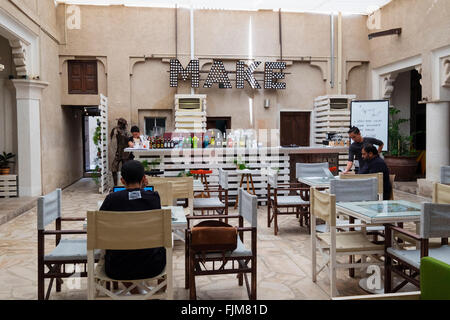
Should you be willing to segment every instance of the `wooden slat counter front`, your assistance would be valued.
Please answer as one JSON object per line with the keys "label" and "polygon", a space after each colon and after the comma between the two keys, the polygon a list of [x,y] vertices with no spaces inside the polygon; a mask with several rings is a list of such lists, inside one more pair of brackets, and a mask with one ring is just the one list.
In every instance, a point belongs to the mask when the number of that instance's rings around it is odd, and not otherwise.
{"label": "wooden slat counter front", "polygon": [[265,171],[268,167],[279,169],[279,183],[292,181],[295,182],[295,165],[298,161],[307,163],[328,161],[331,166],[337,166],[339,159],[339,153],[347,152],[349,148],[339,147],[332,147],[318,146],[314,147],[282,148],[283,147],[263,147],[255,149],[243,148],[217,148],[195,149],[124,149],[128,152],[133,152],[136,160],[142,161],[146,160],[150,163],[151,161],[159,159],[160,164],[154,168],[164,172],[163,176],[170,177],[176,176],[181,172],[188,170],[199,169],[211,169],[213,172],[208,180],[210,184],[218,184],[218,168],[222,168],[231,171],[229,175],[229,193],[231,201],[233,201],[237,193],[239,178],[236,172],[236,166],[233,161],[245,162],[252,169],[256,169],[253,178],[256,191],[260,202],[266,202],[267,182]]}

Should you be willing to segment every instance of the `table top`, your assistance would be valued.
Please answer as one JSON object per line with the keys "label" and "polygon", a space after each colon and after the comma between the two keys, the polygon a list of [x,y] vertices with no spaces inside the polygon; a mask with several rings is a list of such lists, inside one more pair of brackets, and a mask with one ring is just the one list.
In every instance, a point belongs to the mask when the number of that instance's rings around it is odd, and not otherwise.
{"label": "table top", "polygon": [[341,213],[347,214],[370,224],[376,224],[395,223],[413,221],[420,221],[421,211],[421,204],[411,202],[402,200],[392,200],[390,201],[378,201],[356,202],[341,202],[336,204],[336,210]]}
{"label": "table top", "polygon": [[324,176],[322,177],[312,177],[302,178],[298,178],[298,181],[311,187],[328,188],[330,187],[330,180],[333,179],[339,179],[339,176],[332,178]]}

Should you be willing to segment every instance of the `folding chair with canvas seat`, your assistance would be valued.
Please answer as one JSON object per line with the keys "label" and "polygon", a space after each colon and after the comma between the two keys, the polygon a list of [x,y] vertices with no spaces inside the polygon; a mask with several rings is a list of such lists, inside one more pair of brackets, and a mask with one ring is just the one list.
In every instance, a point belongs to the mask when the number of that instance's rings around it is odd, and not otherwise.
{"label": "folding chair with canvas seat", "polygon": [[[246,286],[248,295],[250,300],[257,300],[257,196],[249,194],[241,188],[239,188],[239,215],[219,216],[208,216],[188,217],[188,227],[186,231],[185,272],[185,287],[190,289],[190,299],[196,299],[196,293],[195,276],[225,274],[238,274],[238,280],[239,286],[243,285],[244,279]],[[235,250],[223,252],[201,252],[192,250],[192,240],[193,228],[190,227],[190,221],[219,219],[224,217],[231,219],[239,219],[239,224],[237,228],[237,245]],[[251,232],[251,243],[249,249],[244,243],[244,232]],[[247,273],[251,273],[251,279],[249,284]],[[244,227],[244,219],[250,226]]]}
{"label": "folding chair with canvas seat", "polygon": [[394,200],[394,184],[396,176],[395,174],[390,174],[389,179],[390,179],[391,189],[390,199],[388,200]]}
{"label": "folding chair with canvas seat", "polygon": [[[173,299],[172,248],[173,247],[171,225],[171,210],[151,210],[138,212],[112,212],[102,211],[88,212],[87,235],[88,269],[88,296],[89,300],[96,299],[132,300],[137,299],[141,300],[152,299]],[[166,268],[158,275],[148,279],[140,279],[130,280],[112,279],[106,275],[103,258],[95,267],[94,249],[111,250],[133,250],[153,248],[164,247],[166,251]],[[129,287],[121,291],[110,290],[110,284],[115,282],[122,283],[132,283]],[[147,291],[142,294],[130,294],[135,287]]]}
{"label": "folding chair with canvas seat", "polygon": [[[350,202],[373,201],[379,200],[379,178],[378,174],[376,174],[372,177],[368,176],[365,180],[360,177],[356,179],[348,179],[330,180],[330,193],[336,195],[336,202]],[[384,231],[384,226],[366,226],[366,234],[375,236],[373,242],[377,244],[383,244],[378,242],[378,236],[383,235]],[[336,223],[339,230],[340,225],[351,223],[361,224],[360,220],[354,220],[351,216],[349,220],[337,219]],[[327,225],[320,225],[316,227],[316,231],[321,232],[327,232],[323,229]],[[349,276],[354,278],[354,269],[349,269]],[[350,255],[349,262],[353,264],[354,257]],[[360,231],[362,228],[355,228],[356,231]],[[351,176],[358,176],[356,175],[348,175]],[[352,228],[350,231],[354,231]]]}
{"label": "folding chair with canvas seat", "polygon": [[339,180],[351,179],[349,180],[364,179],[375,178],[377,179],[378,187],[378,197],[380,198],[373,201],[379,200],[383,200],[383,173],[375,173],[373,174],[340,174],[339,178],[341,179]]}
{"label": "folding chair with canvas seat", "polygon": [[[268,201],[267,222],[269,229],[273,220],[274,226],[274,234],[277,235],[279,230],[278,225],[278,215],[295,215],[300,218],[300,225],[303,226],[303,219],[308,228],[308,232],[310,232],[309,213],[309,188],[305,187],[301,187],[301,183],[278,183],[278,171],[269,168],[267,171],[267,197]],[[289,211],[289,209],[293,209],[293,211]],[[280,211],[284,209],[287,211]],[[289,193],[295,193],[292,195]]]}
{"label": "folding chair with canvas seat", "polygon": [[154,191],[158,192],[160,199],[161,206],[173,206],[175,201],[173,195],[173,185],[170,181],[155,180],[150,181],[148,183],[149,186],[153,186],[154,190]]}
{"label": "folding chair with canvas seat", "polygon": [[[366,234],[362,231],[353,231],[337,232],[337,228],[346,228],[365,227],[365,225],[351,224],[336,226],[336,197],[335,195],[320,191],[315,188],[311,188],[311,224],[312,264],[312,278],[313,282],[317,282],[317,275],[327,267],[330,279],[330,292],[332,297],[337,296],[336,277],[337,269],[342,268],[346,269],[357,268],[366,268],[371,265],[377,264],[381,264],[375,256],[384,254],[384,246],[374,244],[368,240]],[[343,256],[355,256],[353,255],[369,256],[375,259],[369,263],[363,261],[360,263],[338,263],[337,258]],[[330,232],[326,233],[316,233],[316,217],[324,220],[330,226]],[[324,259],[324,263],[317,271],[317,250],[319,250]]]}
{"label": "folding chair with canvas seat", "polygon": [[[38,300],[49,299],[50,294],[54,280],[56,280],[56,291],[61,292],[62,278],[67,278],[72,277],[78,273],[80,277],[87,277],[87,272],[86,266],[87,262],[86,239],[61,239],[61,236],[72,235],[85,235],[87,231],[81,230],[62,230],[61,224],[63,222],[85,221],[85,218],[62,218],[61,211],[61,189],[58,189],[47,195],[39,197],[37,205],[38,246]],[[56,236],[56,246],[49,254],[45,254],[45,240],[46,236]],[[55,221],[55,230],[46,230],[46,226]],[[45,279],[50,279],[50,283],[45,294]],[[77,272],[77,265],[84,265],[81,272]],[[68,270],[69,266],[73,266],[73,270]],[[99,255],[97,251],[96,259]],[[46,266],[49,271],[46,272]]]}
{"label": "folding chair with canvas seat", "polygon": [[433,196],[432,194],[433,203],[448,204],[450,204],[450,185],[446,185],[438,183],[434,183],[433,188]]}
{"label": "folding chair with canvas seat", "polygon": [[[420,236],[401,228],[388,225],[386,232],[385,265],[385,292],[389,293],[398,291],[408,283],[411,283],[420,288],[420,282],[419,278],[420,274],[421,258],[429,256],[450,265],[450,247],[448,244],[448,237],[450,237],[450,204],[439,204],[423,203],[422,208],[420,224]],[[420,243],[419,247],[414,250],[407,250],[395,247],[393,243],[392,238],[394,232],[402,234],[415,240]],[[392,288],[392,272],[406,280]],[[429,247],[429,238],[441,238],[441,246],[434,248]]]}
{"label": "folding chair with canvas seat", "polygon": [[147,179],[150,186],[152,183],[163,182],[170,182],[172,185],[172,196],[175,202],[179,199],[185,200],[186,205],[189,209],[189,213],[192,213],[193,209],[193,197],[194,199],[193,190],[193,186],[194,182],[193,177],[151,177],[147,176]]}
{"label": "folding chair with canvas seat", "polygon": [[329,165],[328,161],[323,163],[297,163],[296,166],[296,179],[302,178],[315,177],[324,177],[325,175],[324,169],[329,170]]}
{"label": "folding chair with canvas seat", "polygon": [[194,216],[196,211],[201,211],[203,216],[204,211],[211,211],[216,212],[220,215],[228,215],[228,172],[219,167],[219,182],[218,186],[210,185],[209,184],[208,191],[211,195],[216,193],[219,195],[216,197],[202,198],[194,198],[193,206]]}
{"label": "folding chair with canvas seat", "polygon": [[443,166],[441,167],[441,171],[440,182],[441,184],[450,185],[450,166]]}

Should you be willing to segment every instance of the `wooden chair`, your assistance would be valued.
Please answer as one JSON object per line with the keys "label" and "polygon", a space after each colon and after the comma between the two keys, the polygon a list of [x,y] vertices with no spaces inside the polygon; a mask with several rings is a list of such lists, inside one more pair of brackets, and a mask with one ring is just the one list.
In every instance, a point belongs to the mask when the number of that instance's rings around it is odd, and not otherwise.
{"label": "wooden chair", "polygon": [[383,173],[375,173],[373,174],[340,174],[339,178],[342,180],[349,179],[354,180],[359,179],[363,179],[376,178],[378,183],[378,195],[379,199],[377,199],[383,201]]}
{"label": "wooden chair", "polygon": [[[239,215],[218,216],[187,217],[188,221],[188,227],[186,231],[185,266],[185,285],[186,289],[190,289],[190,299],[196,299],[196,293],[195,276],[225,274],[238,274],[238,283],[241,287],[245,278],[247,292],[250,300],[257,300],[257,196],[248,193],[241,188],[239,190]],[[219,219],[218,218],[239,219],[238,232],[238,241],[237,248],[232,252],[227,252],[224,256],[219,253],[207,253],[204,255],[197,253],[190,249],[191,239],[191,234],[190,222],[197,220]],[[244,232],[251,232],[251,243],[249,250],[244,243]],[[249,284],[247,276],[248,272],[252,276]],[[244,227],[244,220],[248,222],[249,227]]]}
{"label": "wooden chair", "polygon": [[[76,265],[82,265],[83,270],[79,273],[81,277],[87,277],[87,271],[86,266],[87,262],[86,239],[62,239],[62,236],[71,235],[85,235],[87,231],[81,230],[62,230],[62,222],[85,221],[85,218],[62,218],[61,211],[61,189],[58,189],[53,192],[45,196],[39,197],[37,205],[38,247],[38,300],[49,299],[53,283],[56,279],[56,291],[60,293],[61,289],[62,279],[72,277],[77,273]],[[48,236],[56,236],[56,246],[49,254],[45,254],[45,238]],[[55,230],[47,230],[46,228],[51,222],[55,222]],[[50,279],[49,285],[45,294],[45,279]],[[96,252],[96,258],[99,258],[99,252]],[[73,266],[73,270],[69,270],[68,266]]]}
{"label": "wooden chair", "polygon": [[432,199],[433,203],[448,204],[450,204],[450,185],[446,185],[438,183],[434,183],[433,188],[433,192]]}
{"label": "wooden chair", "polygon": [[389,201],[390,200],[394,200],[394,184],[396,176],[395,174],[391,174],[390,176],[391,192]]}
{"label": "wooden chair", "polygon": [[151,180],[151,183],[149,180],[148,186],[152,186],[154,187],[154,191],[157,191],[160,197],[161,206],[173,206],[175,200],[177,199],[174,199],[173,190],[173,185],[171,182],[162,180]]}
{"label": "wooden chair", "polygon": [[297,163],[296,166],[296,178],[321,177],[325,176],[325,174],[324,169],[329,170],[329,164],[328,162],[324,162],[322,163]]}
{"label": "wooden chair", "polygon": [[219,183],[217,186],[213,185],[209,185],[208,190],[209,194],[218,194],[218,197],[200,198],[194,198],[193,204],[193,208],[194,216],[196,211],[201,211],[202,216],[206,210],[206,212],[212,211],[216,212],[221,215],[228,215],[228,210],[229,206],[228,201],[228,172],[220,168],[219,169]]}
{"label": "wooden chair", "polygon": [[[337,228],[348,228],[365,227],[365,225],[350,224],[337,226],[336,221],[336,196],[332,194],[319,191],[315,188],[311,188],[311,224],[312,264],[312,281],[316,283],[318,274],[327,268],[329,272],[330,282],[330,294],[332,298],[338,295],[336,284],[337,279],[336,274],[339,268],[349,269],[354,268],[365,268],[371,265],[381,264],[374,255],[382,255],[384,251],[384,246],[374,244],[368,240],[366,234],[362,231],[337,232]],[[341,256],[354,256],[358,255],[375,258],[369,263],[363,260],[359,263],[338,263],[337,258]],[[330,228],[329,233],[316,233],[316,218],[326,221]],[[325,263],[317,271],[317,250],[319,250],[324,259]]]}
{"label": "wooden chair", "polygon": [[[450,237],[450,204],[439,204],[423,203],[420,224],[420,236],[401,228],[388,225],[386,231],[385,264],[385,292],[388,293],[396,292],[406,285],[407,283],[411,283],[420,288],[420,279],[419,281],[420,272],[421,258],[429,256],[450,265],[450,247],[448,244],[448,237]],[[415,240],[421,244],[414,250],[405,250],[400,248],[396,248],[392,240],[394,232],[404,235]],[[429,238],[441,238],[441,246],[436,248],[429,248]],[[392,289],[392,272],[404,279],[404,281]]]}
{"label": "wooden chair", "polygon": [[441,169],[441,173],[440,182],[441,184],[450,185],[450,166],[442,166]]}
{"label": "wooden chair", "polygon": [[[141,212],[108,212],[104,211],[88,212],[87,235],[88,265],[88,299],[138,300],[157,299],[173,299],[172,249],[171,210],[152,210]],[[95,267],[94,254],[94,249],[113,250],[132,250],[162,247],[166,249],[166,266],[164,271],[155,277],[148,279],[127,280],[113,279],[109,278],[105,272],[103,258]],[[119,291],[110,290],[110,284],[115,282],[122,283],[133,283],[127,289]],[[148,293],[132,295],[130,291],[137,287],[146,291]]]}
{"label": "wooden chair", "polygon": [[[308,228],[308,232],[310,232],[309,213],[309,188],[305,187],[301,187],[301,183],[278,183],[278,172],[269,168],[267,171],[268,182],[267,187],[267,200],[268,198],[267,224],[270,229],[272,221],[274,224],[274,234],[277,235],[279,230],[278,225],[278,215],[295,215],[300,218],[300,225],[303,226],[303,220]],[[294,193],[294,195],[289,195],[289,193]],[[293,209],[293,211],[289,211],[289,209]],[[280,211],[284,209],[287,211]]]}
{"label": "wooden chair", "polygon": [[172,195],[174,200],[183,199],[186,201],[186,205],[189,209],[189,212],[192,213],[193,211],[193,200],[194,196],[193,191],[193,177],[152,177],[146,176],[150,186],[153,182],[170,182],[172,185]]}

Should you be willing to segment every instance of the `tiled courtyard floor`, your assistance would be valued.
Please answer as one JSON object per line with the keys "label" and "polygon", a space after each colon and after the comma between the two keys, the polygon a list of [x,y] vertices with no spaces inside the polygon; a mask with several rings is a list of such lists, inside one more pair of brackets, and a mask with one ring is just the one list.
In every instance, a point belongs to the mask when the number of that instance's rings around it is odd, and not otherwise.
{"label": "tiled courtyard floor", "polygon": [[[260,206],[258,212],[258,299],[329,299],[329,282],[325,272],[320,275],[317,283],[311,282],[311,259],[310,238],[305,229],[300,228],[295,216],[282,216],[279,220],[280,229],[279,236],[273,236],[273,229],[268,229],[266,219],[267,207]],[[0,299],[37,299],[37,252],[36,207],[11,221],[0,226]],[[97,210],[97,202],[105,197],[96,192],[95,184],[89,179],[83,179],[63,191],[63,216],[68,217],[86,216],[86,210]],[[197,299],[247,299],[245,287],[239,287],[238,282],[234,275],[225,275],[221,276],[197,277]],[[174,252],[175,299],[188,299],[188,290],[184,290],[184,243],[176,240]],[[87,279],[75,280],[65,280],[61,293],[52,292],[51,299],[86,299]],[[341,296],[366,294],[357,286],[361,275],[358,270],[354,279],[350,278],[345,270],[338,273],[338,289]],[[397,191],[396,198],[417,202],[427,201],[427,199]],[[80,223],[68,223],[62,228],[78,229],[82,227]],[[50,238],[45,245],[50,251],[54,241]]]}

